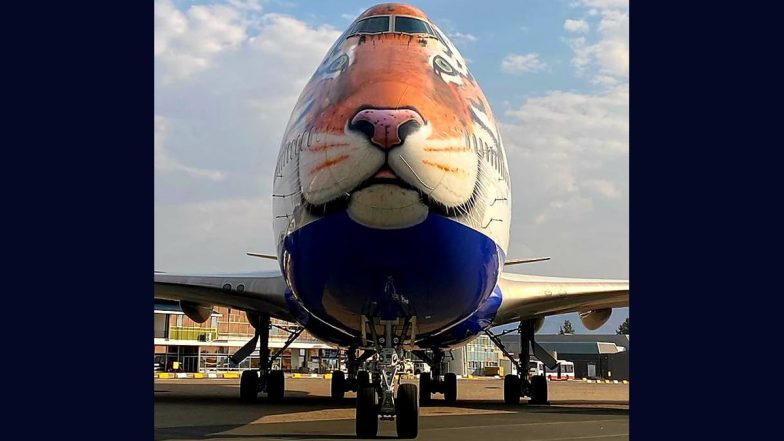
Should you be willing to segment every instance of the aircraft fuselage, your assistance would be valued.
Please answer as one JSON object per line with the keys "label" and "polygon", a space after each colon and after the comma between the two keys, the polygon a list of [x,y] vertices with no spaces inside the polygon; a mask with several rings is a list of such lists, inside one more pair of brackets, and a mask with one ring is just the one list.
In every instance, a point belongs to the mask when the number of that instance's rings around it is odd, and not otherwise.
{"label": "aircraft fuselage", "polygon": [[274,177],[274,231],[282,273],[290,287],[286,301],[299,322],[320,338],[342,345],[358,344],[363,326],[362,317],[371,315],[387,321],[406,316],[415,317],[417,346],[426,347],[452,345],[468,339],[489,326],[501,301],[497,283],[506,255],[510,229],[511,191],[506,156],[490,106],[462,56],[438,27],[416,8],[392,3],[368,9],[338,38],[304,89],[292,113],[281,146]]}

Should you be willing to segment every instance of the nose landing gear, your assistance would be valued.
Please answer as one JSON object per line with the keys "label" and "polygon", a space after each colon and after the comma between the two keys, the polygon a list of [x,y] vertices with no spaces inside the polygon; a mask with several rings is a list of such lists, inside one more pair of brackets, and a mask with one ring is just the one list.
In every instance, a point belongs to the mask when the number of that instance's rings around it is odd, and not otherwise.
{"label": "nose landing gear", "polygon": [[[402,353],[402,345],[404,340],[414,341],[414,334],[411,317],[404,318],[401,327],[400,320],[381,320],[363,317],[363,325],[369,325],[370,339],[364,341],[372,345],[373,353],[369,363],[372,382],[364,385],[360,384],[357,391],[356,432],[359,437],[370,438],[377,436],[379,420],[386,421],[395,421],[399,438],[415,438],[418,433],[419,404],[417,386],[413,384],[400,384],[400,373],[405,369]],[[376,326],[382,327],[384,331],[382,337],[377,334]]]}

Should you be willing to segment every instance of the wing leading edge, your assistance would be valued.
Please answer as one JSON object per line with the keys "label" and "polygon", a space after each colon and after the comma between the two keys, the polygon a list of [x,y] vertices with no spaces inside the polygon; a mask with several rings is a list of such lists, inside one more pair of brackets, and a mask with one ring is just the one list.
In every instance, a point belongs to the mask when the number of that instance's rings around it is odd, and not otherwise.
{"label": "wing leading edge", "polygon": [[503,273],[498,281],[502,294],[502,302],[494,320],[494,326],[527,319],[573,312],[580,312],[629,306],[629,281],[624,280],[582,279],[550,277]]}
{"label": "wing leading edge", "polygon": [[286,284],[280,272],[271,272],[258,275],[215,275],[211,276],[189,275],[172,275],[164,273],[154,274],[154,298],[162,299],[184,301],[205,305],[215,305],[226,306],[247,311],[264,313],[276,318],[288,321],[295,321],[287,307],[285,300]]}

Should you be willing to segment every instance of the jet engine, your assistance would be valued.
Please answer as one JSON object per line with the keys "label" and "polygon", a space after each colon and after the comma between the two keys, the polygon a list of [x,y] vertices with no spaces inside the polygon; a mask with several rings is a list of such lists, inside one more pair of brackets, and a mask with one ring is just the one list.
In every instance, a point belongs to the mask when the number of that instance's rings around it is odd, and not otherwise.
{"label": "jet engine", "polygon": [[179,302],[181,308],[186,316],[192,320],[198,323],[204,323],[211,315],[213,311],[213,305],[203,305],[201,304],[183,301],[182,300]]}
{"label": "jet engine", "polygon": [[583,324],[587,329],[591,330],[595,330],[597,329],[608,321],[612,313],[612,309],[600,309],[598,310],[594,310],[582,312],[579,313],[579,316]]}
{"label": "jet engine", "polygon": [[541,317],[536,319],[535,318],[534,329],[534,333],[538,332],[542,327],[544,323],[545,319],[545,317]]}

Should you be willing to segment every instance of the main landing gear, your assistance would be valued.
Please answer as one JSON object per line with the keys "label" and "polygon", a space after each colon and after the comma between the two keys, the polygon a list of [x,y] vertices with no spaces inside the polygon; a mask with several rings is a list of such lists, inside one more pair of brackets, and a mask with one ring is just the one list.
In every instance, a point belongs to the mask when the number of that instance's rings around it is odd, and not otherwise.
{"label": "main landing gear", "polygon": [[[379,421],[395,421],[398,437],[412,439],[418,436],[419,398],[416,384],[400,384],[401,380],[399,375],[405,368],[403,361],[402,345],[404,340],[413,342],[415,334],[413,321],[410,317],[394,320],[380,320],[363,316],[363,330],[369,329],[370,337],[363,331],[363,341],[370,346],[357,361],[368,354],[371,378],[365,384],[361,376],[365,371],[357,372],[356,427],[356,435],[361,438],[372,438],[377,436]],[[378,335],[377,326],[383,328],[383,335]],[[353,349],[349,349],[349,357],[353,353]],[[333,375],[333,386],[336,379]]]}
{"label": "main landing gear", "polygon": [[431,372],[422,372],[419,377],[419,390],[420,404],[424,405],[430,402],[432,393],[442,393],[447,404],[454,404],[457,399],[457,378],[455,373],[446,373],[442,375],[444,364],[444,351],[440,348],[433,348],[431,357],[423,350],[412,351],[416,356],[426,362],[431,367]]}
{"label": "main landing gear", "polygon": [[259,393],[266,393],[268,401],[274,402],[279,401],[283,398],[285,389],[284,373],[280,370],[272,370],[272,364],[304,330],[301,326],[293,330],[282,328],[290,334],[283,347],[277,351],[274,355],[270,356],[269,341],[270,317],[266,315],[254,315],[248,314],[248,319],[254,326],[256,332],[254,338],[234,354],[231,358],[232,362],[237,364],[253,352],[258,342],[260,341],[260,357],[258,370],[247,370],[242,373],[240,381],[240,400],[247,403],[255,402]]}
{"label": "main landing gear", "polygon": [[557,362],[548,352],[534,341],[535,321],[529,320],[521,321],[517,331],[520,337],[520,345],[519,362],[508,352],[499,338],[488,329],[486,333],[501,351],[514,363],[517,370],[517,375],[509,374],[504,377],[504,401],[508,404],[519,404],[521,396],[528,396],[530,404],[548,404],[548,387],[546,379],[543,375],[529,376],[529,348],[533,347],[535,353],[539,359],[552,368]]}
{"label": "main landing gear", "polygon": [[331,389],[331,397],[338,401],[343,399],[345,392],[349,391],[358,392],[360,387],[366,385],[370,385],[370,375],[368,371],[359,371],[359,367],[369,358],[376,353],[374,350],[365,350],[361,356],[357,358],[357,348],[352,346],[347,350],[348,379],[343,371],[337,370],[332,372]]}

